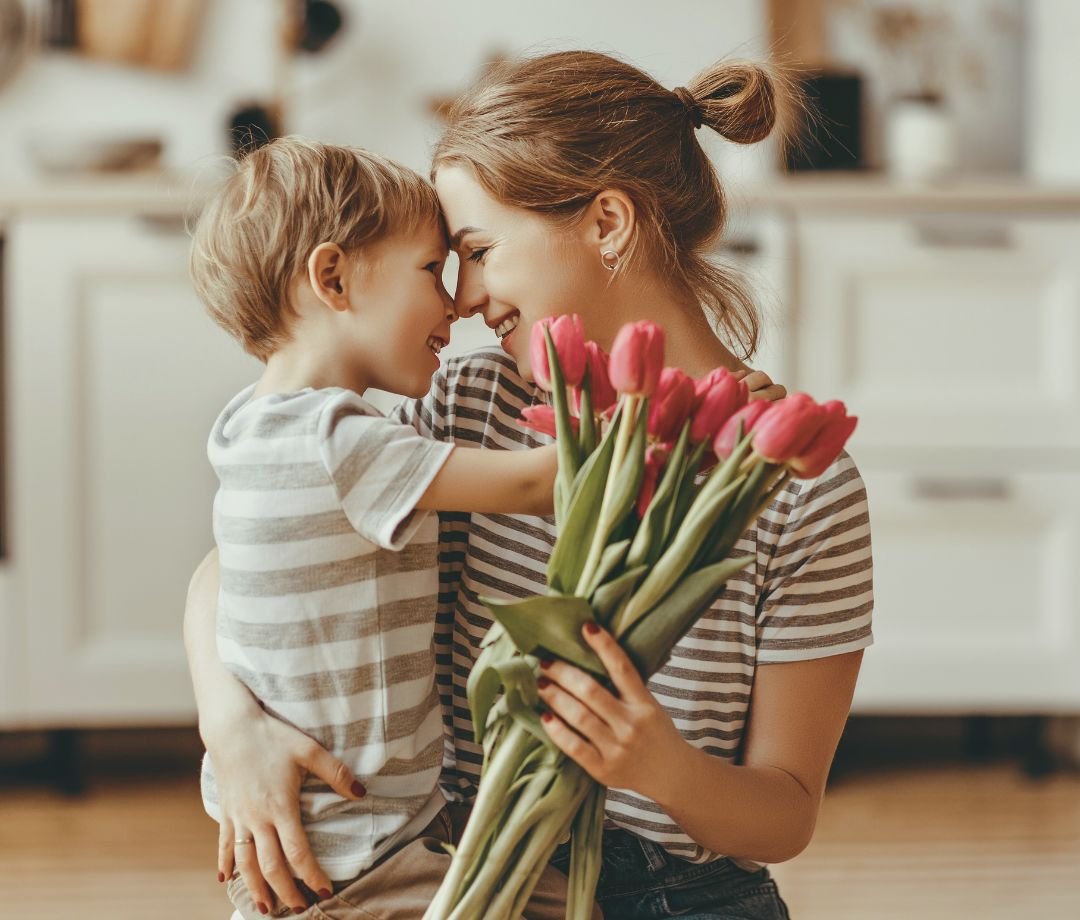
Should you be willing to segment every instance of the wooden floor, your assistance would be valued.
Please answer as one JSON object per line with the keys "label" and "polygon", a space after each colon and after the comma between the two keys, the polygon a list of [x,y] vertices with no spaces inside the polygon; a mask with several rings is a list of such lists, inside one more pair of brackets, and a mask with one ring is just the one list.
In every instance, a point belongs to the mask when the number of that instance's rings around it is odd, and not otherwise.
{"label": "wooden floor", "polygon": [[[813,844],[800,858],[774,869],[795,920],[959,920],[1066,920],[1080,917],[1080,775],[1060,775],[1041,781],[1030,781],[1011,764],[982,767],[879,768],[847,775],[830,790]],[[40,920],[179,920],[229,917],[229,908],[214,871],[215,826],[202,812],[193,771],[180,777],[94,782],[85,797],[73,801],[35,786],[0,786],[0,917]]]}

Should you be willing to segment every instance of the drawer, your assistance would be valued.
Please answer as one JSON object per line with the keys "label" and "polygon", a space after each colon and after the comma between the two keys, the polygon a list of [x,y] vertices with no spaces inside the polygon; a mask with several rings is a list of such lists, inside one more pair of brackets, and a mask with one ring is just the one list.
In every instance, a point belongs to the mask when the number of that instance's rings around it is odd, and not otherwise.
{"label": "drawer", "polygon": [[863,420],[853,443],[857,452],[860,445],[990,447],[1034,444],[1041,447],[1080,447],[1080,261],[1080,215],[1076,219],[898,215],[881,219],[809,217],[798,221],[798,295],[794,325],[796,386],[823,398],[843,398]]}
{"label": "drawer", "polygon": [[974,474],[929,465],[906,472],[863,470],[870,501],[875,577],[874,647],[868,651],[855,700],[857,709],[947,712],[1051,711],[1057,709],[1080,711],[1080,597],[1077,574],[1080,551],[1080,472],[1010,472],[986,467]]}

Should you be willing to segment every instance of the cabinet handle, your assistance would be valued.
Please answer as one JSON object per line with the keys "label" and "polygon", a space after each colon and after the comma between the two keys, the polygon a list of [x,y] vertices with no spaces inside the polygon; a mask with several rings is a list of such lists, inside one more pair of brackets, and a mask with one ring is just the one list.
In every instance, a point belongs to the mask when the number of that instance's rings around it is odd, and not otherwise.
{"label": "cabinet handle", "polygon": [[733,238],[721,242],[718,248],[719,252],[742,257],[752,256],[756,255],[760,252],[761,247],[757,240],[750,238]]}
{"label": "cabinet handle", "polygon": [[922,222],[914,225],[915,232],[920,245],[931,248],[959,248],[1004,250],[1012,248],[1014,241],[1008,227],[999,225],[991,226],[968,224]]}
{"label": "cabinet handle", "polygon": [[963,478],[926,476],[912,479],[912,492],[917,499],[933,501],[1005,501],[1010,498],[1011,492],[1009,481],[1002,477]]}

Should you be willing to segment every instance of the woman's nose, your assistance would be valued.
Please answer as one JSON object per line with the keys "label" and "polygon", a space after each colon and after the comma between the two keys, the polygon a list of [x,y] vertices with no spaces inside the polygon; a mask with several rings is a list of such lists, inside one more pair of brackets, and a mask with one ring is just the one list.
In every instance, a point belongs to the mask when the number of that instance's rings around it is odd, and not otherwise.
{"label": "woman's nose", "polygon": [[483,310],[488,300],[485,288],[477,276],[477,272],[471,272],[463,268],[458,275],[453,302],[456,311],[456,315],[460,318],[468,318]]}

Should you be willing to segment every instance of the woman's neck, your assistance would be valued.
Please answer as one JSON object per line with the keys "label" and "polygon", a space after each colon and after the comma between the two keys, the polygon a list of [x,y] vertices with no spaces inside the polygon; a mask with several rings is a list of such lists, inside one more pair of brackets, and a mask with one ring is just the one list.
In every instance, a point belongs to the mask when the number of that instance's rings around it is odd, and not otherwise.
{"label": "woman's neck", "polygon": [[605,323],[604,334],[598,337],[605,348],[609,348],[618,328],[627,323],[644,320],[655,322],[665,331],[665,364],[679,368],[694,376],[701,376],[718,367],[736,370],[745,366],[716,336],[700,304],[688,298],[682,300],[654,278],[626,277],[612,294],[611,307],[606,313],[614,322]]}

